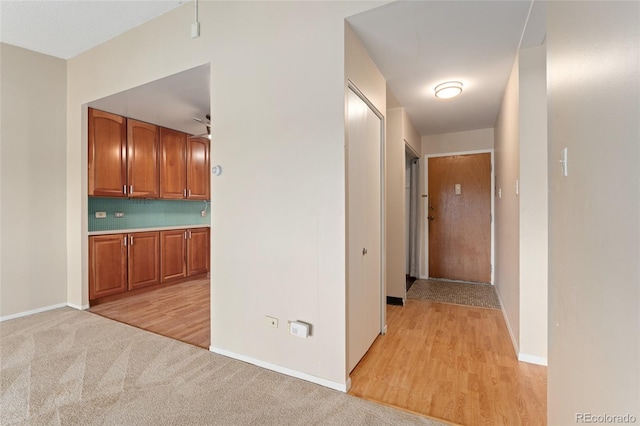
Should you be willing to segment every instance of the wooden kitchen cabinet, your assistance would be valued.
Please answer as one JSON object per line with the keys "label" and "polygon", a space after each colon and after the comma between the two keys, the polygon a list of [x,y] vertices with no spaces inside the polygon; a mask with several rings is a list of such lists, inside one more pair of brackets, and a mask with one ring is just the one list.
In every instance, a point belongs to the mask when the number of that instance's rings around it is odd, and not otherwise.
{"label": "wooden kitchen cabinet", "polygon": [[161,264],[161,282],[167,282],[187,277],[186,264],[186,230],[182,229],[180,230],[160,231],[161,246],[160,250]]}
{"label": "wooden kitchen cabinet", "polygon": [[158,284],[160,283],[160,268],[159,259],[160,255],[159,238],[159,232],[141,232],[137,233],[128,234],[128,290],[133,290]]}
{"label": "wooden kitchen cabinet", "polygon": [[159,232],[142,232],[138,233],[126,233],[95,236],[89,236],[89,300],[93,300],[122,293],[127,291],[155,285],[160,283],[159,275],[160,271],[159,262]]}
{"label": "wooden kitchen cabinet", "polygon": [[157,198],[160,196],[159,167],[159,146],[158,127],[152,124],[131,119],[127,119],[127,173],[128,197]]}
{"label": "wooden kitchen cabinet", "polygon": [[210,141],[208,138],[198,137],[196,138],[188,138],[187,143],[187,198],[195,200],[210,200],[210,194]]}
{"label": "wooden kitchen cabinet", "polygon": [[186,180],[187,175],[186,166],[187,168],[186,153],[187,136],[185,133],[160,127],[161,164],[160,173],[160,197],[166,199],[184,199],[187,195],[186,191],[187,187]]}
{"label": "wooden kitchen cabinet", "polygon": [[182,132],[164,128],[160,128],[161,165],[160,170],[160,197],[166,199],[181,199],[210,200],[209,169],[209,140],[205,138],[193,138]]}
{"label": "wooden kitchen cabinet", "polygon": [[161,282],[167,282],[181,279],[206,273],[209,271],[209,228],[193,228],[191,229],[186,229],[166,231],[161,231]]}
{"label": "wooden kitchen cabinet", "polygon": [[157,126],[90,108],[88,117],[89,141],[88,164],[88,192],[90,196],[159,198],[159,143]]}
{"label": "wooden kitchen cabinet", "polygon": [[209,235],[209,228],[196,228],[187,230],[187,276],[192,276],[202,274],[209,271],[209,261],[210,257],[209,248],[209,244],[210,240]]}
{"label": "wooden kitchen cabinet", "polygon": [[115,234],[111,235],[93,236],[89,237],[89,300],[94,300],[98,298],[125,292],[127,289],[127,257],[126,234]]}
{"label": "wooden kitchen cabinet", "polygon": [[88,193],[92,196],[101,196],[126,197],[127,174],[126,153],[126,137],[127,133],[126,118],[113,114],[89,108],[88,115]]}

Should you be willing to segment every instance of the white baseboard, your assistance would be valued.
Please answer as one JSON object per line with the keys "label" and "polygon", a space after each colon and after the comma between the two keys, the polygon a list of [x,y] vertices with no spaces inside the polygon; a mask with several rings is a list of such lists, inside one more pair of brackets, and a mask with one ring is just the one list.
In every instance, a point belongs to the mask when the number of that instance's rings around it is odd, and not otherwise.
{"label": "white baseboard", "polygon": [[346,393],[351,388],[351,381],[350,377],[345,384],[331,381],[315,376],[284,367],[279,366],[260,360],[234,353],[223,349],[210,346],[209,351],[225,356],[255,365],[259,367],[274,371],[279,373],[297,378]]}
{"label": "white baseboard", "polygon": [[504,308],[504,305],[497,287],[495,289],[499,300],[500,306],[501,311],[507,327],[515,353],[519,357],[519,347],[516,339],[510,324],[508,317]]}
{"label": "white baseboard", "polygon": [[543,357],[532,355],[522,353],[518,353],[518,361],[534,364],[545,366],[549,365],[548,364],[547,357]]}
{"label": "white baseboard", "polygon": [[67,303],[67,306],[78,310],[85,310],[89,309],[90,306],[88,305],[78,305],[70,303]]}
{"label": "white baseboard", "polygon": [[47,311],[60,308],[67,306],[67,303],[61,303],[31,310],[18,313],[0,317],[0,322],[22,317],[28,316],[30,315]]}

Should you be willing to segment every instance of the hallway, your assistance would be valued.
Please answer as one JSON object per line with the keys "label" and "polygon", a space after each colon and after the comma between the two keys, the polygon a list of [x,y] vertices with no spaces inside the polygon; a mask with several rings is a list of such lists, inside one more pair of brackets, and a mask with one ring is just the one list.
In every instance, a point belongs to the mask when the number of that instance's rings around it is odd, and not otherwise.
{"label": "hallway", "polygon": [[439,419],[463,425],[546,425],[547,367],[517,361],[501,311],[497,310],[437,303],[427,301],[408,299],[405,307],[387,305],[387,334],[379,336],[372,347],[351,374],[352,384],[349,394]]}

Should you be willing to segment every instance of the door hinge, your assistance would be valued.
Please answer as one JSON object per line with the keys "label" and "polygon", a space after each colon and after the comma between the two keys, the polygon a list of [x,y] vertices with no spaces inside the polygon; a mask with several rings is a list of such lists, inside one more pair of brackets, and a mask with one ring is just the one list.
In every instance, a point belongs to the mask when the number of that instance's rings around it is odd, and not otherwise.
{"label": "door hinge", "polygon": [[493,223],[493,220],[492,213],[490,213],[490,223]]}
{"label": "door hinge", "polygon": [[493,266],[491,263],[490,268],[490,272],[493,273]]}

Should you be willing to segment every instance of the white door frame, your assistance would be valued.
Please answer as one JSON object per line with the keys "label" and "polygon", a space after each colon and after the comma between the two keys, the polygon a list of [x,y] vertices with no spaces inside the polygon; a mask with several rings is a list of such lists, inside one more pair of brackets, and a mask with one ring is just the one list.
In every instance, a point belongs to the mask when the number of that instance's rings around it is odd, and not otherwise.
{"label": "white door frame", "polygon": [[[467,155],[491,153],[491,171],[490,175],[491,183],[491,248],[491,284],[495,284],[495,200],[494,149],[486,149],[484,150],[478,150],[431,154],[426,154],[423,156],[424,160],[424,191],[428,194],[428,158],[444,157],[460,155]],[[424,258],[425,262],[425,270],[423,279],[429,279],[429,229],[428,225],[429,205],[429,197],[423,197],[426,203],[423,207],[423,218],[425,225],[424,229],[425,245],[425,254]]]}
{"label": "white door frame", "polygon": [[385,335],[387,330],[386,321],[386,288],[385,284],[386,262],[386,248],[385,225],[386,222],[385,213],[385,146],[386,142],[385,137],[385,117],[354,83],[348,79],[348,89],[361,99],[381,121],[380,148],[380,224],[380,257],[379,261],[380,267],[380,333]]}

